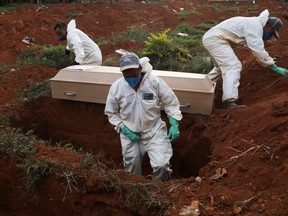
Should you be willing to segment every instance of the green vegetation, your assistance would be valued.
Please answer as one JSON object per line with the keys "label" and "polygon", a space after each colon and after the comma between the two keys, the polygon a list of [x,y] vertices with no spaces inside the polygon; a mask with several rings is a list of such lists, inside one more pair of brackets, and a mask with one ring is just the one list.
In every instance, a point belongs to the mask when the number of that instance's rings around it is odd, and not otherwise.
{"label": "green vegetation", "polygon": [[30,48],[26,49],[19,57],[19,61],[18,66],[19,67],[34,65],[38,65],[39,61],[38,57],[39,53],[38,49],[34,48]]}
{"label": "green vegetation", "polygon": [[65,46],[57,46],[55,47],[51,46],[53,47],[48,47],[44,48],[39,57],[39,64],[43,66],[50,67],[61,69],[70,65],[73,63],[75,57],[73,52],[70,52],[70,55],[65,55]]}
{"label": "green vegetation", "polygon": [[[160,186],[155,183],[131,183],[129,188],[129,192],[125,200],[125,206],[129,207],[136,208],[137,210],[137,206],[134,200],[138,200],[146,205],[148,209],[159,209],[163,208],[162,204],[158,196],[157,196],[159,192],[161,192],[159,187]],[[134,205],[134,206],[131,205],[135,204]]]}
{"label": "green vegetation", "polygon": [[5,64],[1,62],[0,63],[0,74],[3,74],[9,71],[9,67]]}
{"label": "green vegetation", "polygon": [[71,194],[72,192],[73,187],[76,191],[77,189],[77,184],[78,186],[77,180],[75,176],[72,171],[62,171],[59,173],[57,173],[57,176],[61,178],[64,181],[63,184],[66,185],[66,189],[63,197],[63,200],[64,202],[66,197],[68,190]]}
{"label": "green vegetation", "polygon": [[[161,70],[182,71],[198,73],[202,73],[207,72],[212,68],[211,62],[207,61],[205,57],[209,56],[207,52],[202,45],[202,36],[205,30],[192,27],[193,26],[181,26],[177,27],[174,31],[166,30],[161,33],[157,34],[151,34],[146,42],[146,46],[142,54],[150,58],[151,63],[155,69]],[[179,36],[178,32],[186,34],[185,36]]]}
{"label": "green vegetation", "polygon": [[65,55],[65,49],[66,47],[62,45],[59,46],[53,47],[46,47],[42,48],[38,47],[37,49],[35,48],[30,48],[26,50],[20,55],[19,59],[19,63],[18,67],[20,67],[32,65],[41,65],[47,67],[52,67],[60,69],[68,66],[72,64],[74,60],[74,53],[71,52],[70,55]]}
{"label": "green vegetation", "polygon": [[82,12],[78,13],[76,12],[72,12],[68,14],[67,13],[66,18],[71,19],[72,19],[83,16],[83,13]]}
{"label": "green vegetation", "polygon": [[19,96],[20,100],[23,102],[31,101],[36,99],[50,95],[51,92],[50,83],[48,80],[41,83],[37,83],[32,85],[28,88],[23,91]]}
{"label": "green vegetation", "polygon": [[180,10],[180,11],[175,14],[177,14],[177,18],[181,21],[185,21],[186,20],[186,16],[190,14],[193,14],[202,15],[201,13],[195,10]]}
{"label": "green vegetation", "polygon": [[240,12],[240,7],[234,6],[229,6],[231,7],[225,6],[224,8],[222,4],[213,3],[213,4],[211,3],[209,4],[203,4],[200,6],[205,8],[209,7],[211,8],[215,11],[220,13],[223,12],[237,12],[238,15]]}
{"label": "green vegetation", "polygon": [[36,192],[37,188],[38,185],[41,180],[50,173],[51,173],[53,166],[55,166],[55,164],[51,163],[52,162],[40,160],[32,157],[29,157],[24,160],[24,163],[20,164],[17,166],[25,170],[26,189],[29,191]]}
{"label": "green vegetation", "polygon": [[258,14],[259,12],[259,7],[258,6],[254,6],[247,9],[247,10],[249,14]]}
{"label": "green vegetation", "polygon": [[107,39],[99,40],[97,44],[100,45],[106,45],[104,44],[119,42],[119,41],[132,40],[137,42],[144,43],[145,40],[149,34],[146,30],[139,27],[133,27],[129,29],[129,30],[119,34],[117,36],[110,39]]}
{"label": "green vegetation", "polygon": [[94,163],[93,155],[92,153],[88,153],[88,151],[85,155],[84,161],[83,162],[80,166],[81,168],[86,169],[91,168]]}
{"label": "green vegetation", "polygon": [[0,9],[0,16],[2,13],[13,12],[17,10],[17,7],[15,6],[8,5],[4,6],[1,6]]}

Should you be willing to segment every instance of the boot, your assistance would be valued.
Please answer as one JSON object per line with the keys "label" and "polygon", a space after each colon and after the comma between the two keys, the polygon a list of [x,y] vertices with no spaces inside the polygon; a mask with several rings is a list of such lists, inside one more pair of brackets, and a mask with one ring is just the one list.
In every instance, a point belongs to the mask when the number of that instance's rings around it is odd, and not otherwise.
{"label": "boot", "polygon": [[224,108],[227,109],[236,109],[247,108],[247,106],[245,105],[238,105],[234,102],[225,102],[224,104]]}

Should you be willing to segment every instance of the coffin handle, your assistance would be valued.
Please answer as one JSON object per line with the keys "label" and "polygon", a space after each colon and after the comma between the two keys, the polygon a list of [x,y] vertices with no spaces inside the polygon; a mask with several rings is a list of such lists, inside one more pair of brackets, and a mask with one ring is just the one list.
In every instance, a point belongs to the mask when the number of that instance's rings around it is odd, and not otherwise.
{"label": "coffin handle", "polygon": [[190,108],[192,106],[190,105],[192,104],[188,103],[185,105],[180,104],[180,108]]}
{"label": "coffin handle", "polygon": [[69,96],[75,96],[76,94],[76,92],[72,91],[64,91],[64,95]]}

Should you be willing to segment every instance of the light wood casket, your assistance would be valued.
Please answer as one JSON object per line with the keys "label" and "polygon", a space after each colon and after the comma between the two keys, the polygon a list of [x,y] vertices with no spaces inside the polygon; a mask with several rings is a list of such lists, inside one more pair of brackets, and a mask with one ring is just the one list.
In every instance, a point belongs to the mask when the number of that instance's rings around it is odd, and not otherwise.
{"label": "light wood casket", "polygon": [[[62,69],[50,80],[51,82],[52,97],[54,98],[79,101],[105,104],[109,89],[112,83],[121,77],[122,77],[119,67],[99,66],[82,66],[78,65],[67,67]],[[208,79],[206,75],[201,74],[154,70],[153,69],[152,73],[162,78],[173,90],[179,99],[181,106],[181,111],[184,113],[203,114],[210,115],[212,111],[215,88],[216,83]]]}

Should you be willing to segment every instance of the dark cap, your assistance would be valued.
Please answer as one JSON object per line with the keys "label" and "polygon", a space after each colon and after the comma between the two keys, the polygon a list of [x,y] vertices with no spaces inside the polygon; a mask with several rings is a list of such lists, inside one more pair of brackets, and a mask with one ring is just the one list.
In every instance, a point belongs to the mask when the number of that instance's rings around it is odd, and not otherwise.
{"label": "dark cap", "polygon": [[283,27],[283,23],[282,22],[279,18],[275,17],[269,17],[267,23],[270,24],[275,31],[274,34],[275,37],[279,38],[279,30]]}

